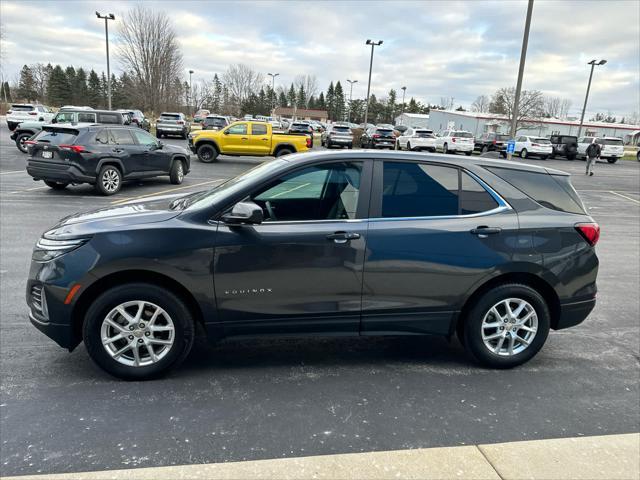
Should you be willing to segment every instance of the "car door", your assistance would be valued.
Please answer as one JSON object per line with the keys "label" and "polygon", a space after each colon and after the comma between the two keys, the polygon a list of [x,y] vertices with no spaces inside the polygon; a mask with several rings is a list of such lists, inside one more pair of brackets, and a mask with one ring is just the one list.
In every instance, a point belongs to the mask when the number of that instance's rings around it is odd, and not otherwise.
{"label": "car door", "polygon": [[159,172],[166,173],[170,171],[171,155],[167,151],[160,147],[160,142],[147,132],[140,129],[134,129],[132,133],[144,156],[142,160],[142,169],[146,172]]}
{"label": "car door", "polygon": [[357,334],[359,329],[362,287],[362,272],[366,250],[367,221],[366,216],[370,191],[371,165],[369,161],[333,161],[300,167],[271,181],[247,195],[246,200],[254,201],[263,208],[265,219],[261,224],[248,226],[231,226],[221,222],[218,227],[214,260],[214,282],[219,315],[227,335],[266,333],[324,333]]}
{"label": "car door", "polygon": [[134,174],[138,174],[144,171],[145,155],[144,149],[135,142],[130,130],[123,128],[110,128],[111,135],[110,142],[112,142],[112,151],[122,162],[124,169],[124,175]]}
{"label": "car door", "polygon": [[248,124],[245,122],[234,124],[227,128],[220,139],[221,153],[239,153],[246,152],[249,138],[248,137]]}
{"label": "car door", "polygon": [[268,134],[268,129],[266,124],[252,123],[250,126],[248,145],[248,151],[255,155],[269,155],[271,150],[271,138]]}
{"label": "car door", "polygon": [[504,263],[510,261],[518,229],[517,215],[503,200],[469,173],[453,166],[438,165],[430,162],[400,161],[375,162],[364,277],[361,334],[396,332],[449,334],[452,321],[473,288],[487,279]]}

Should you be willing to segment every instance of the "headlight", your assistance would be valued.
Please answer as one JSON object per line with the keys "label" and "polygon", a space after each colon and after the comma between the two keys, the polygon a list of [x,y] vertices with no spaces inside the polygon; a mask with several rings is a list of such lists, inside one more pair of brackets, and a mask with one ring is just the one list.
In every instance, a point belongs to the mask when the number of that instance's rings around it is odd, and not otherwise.
{"label": "headlight", "polygon": [[34,261],[45,262],[61,256],[79,247],[88,241],[90,238],[62,239],[52,239],[43,237],[38,240],[33,251],[32,257]]}

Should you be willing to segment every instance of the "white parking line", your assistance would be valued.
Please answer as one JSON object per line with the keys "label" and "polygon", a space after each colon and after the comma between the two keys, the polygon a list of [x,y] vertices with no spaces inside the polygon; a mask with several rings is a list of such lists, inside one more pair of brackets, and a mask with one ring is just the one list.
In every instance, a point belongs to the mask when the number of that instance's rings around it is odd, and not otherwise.
{"label": "white parking line", "polygon": [[639,204],[640,204],[640,201],[636,199],[632,198],[622,194],[618,193],[614,191],[610,191],[608,192],[618,196]]}
{"label": "white parking line", "polygon": [[16,194],[28,192],[41,189],[45,189],[50,188],[47,186],[38,186],[40,187],[35,187],[27,189],[16,191],[9,192],[9,194]]}
{"label": "white parking line", "polygon": [[26,171],[24,170],[20,170],[18,171],[12,171],[0,172],[0,175],[5,175],[9,174],[22,173]]}

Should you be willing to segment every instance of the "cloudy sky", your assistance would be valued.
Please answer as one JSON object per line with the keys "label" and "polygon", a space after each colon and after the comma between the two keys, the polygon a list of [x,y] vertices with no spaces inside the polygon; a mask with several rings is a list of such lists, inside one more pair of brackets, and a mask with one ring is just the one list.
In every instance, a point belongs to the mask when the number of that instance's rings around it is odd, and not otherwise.
{"label": "cloudy sky", "polygon": [[[279,82],[289,84],[297,74],[315,74],[323,91],[331,80],[358,79],[353,97],[365,97],[370,51],[365,45],[366,38],[385,41],[376,51],[371,91],[384,97],[390,88],[407,87],[407,98],[413,96],[424,102],[438,103],[441,97],[455,97],[455,104],[467,106],[480,94],[489,95],[499,87],[515,85],[527,2],[506,0],[501,1],[439,2],[292,1],[268,2],[149,1],[140,2],[149,8],[165,11],[174,22],[184,57],[185,70],[195,69],[194,81],[211,78],[215,72],[222,73],[230,63],[245,63],[262,72],[280,72]],[[581,110],[589,71],[588,60],[605,58],[609,62],[595,71],[588,112],[612,112],[621,115],[640,110],[640,4],[637,0],[615,1],[535,1],[523,87],[572,100],[572,115]],[[114,53],[119,19],[135,3],[128,1],[18,1],[1,0],[0,17],[4,32],[2,73],[12,80],[24,63],[48,62],[105,70],[103,22],[96,19],[94,11],[108,9],[116,15],[116,21],[109,24],[112,34],[112,66],[117,73],[120,69]]]}

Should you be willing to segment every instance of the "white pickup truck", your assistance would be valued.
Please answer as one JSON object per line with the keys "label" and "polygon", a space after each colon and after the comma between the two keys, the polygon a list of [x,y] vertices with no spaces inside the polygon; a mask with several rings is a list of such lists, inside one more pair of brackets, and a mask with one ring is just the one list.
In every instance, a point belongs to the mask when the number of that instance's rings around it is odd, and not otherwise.
{"label": "white pickup truck", "polygon": [[586,159],[586,151],[588,146],[594,142],[600,145],[601,149],[600,159],[605,159],[610,163],[614,163],[624,155],[624,147],[622,139],[615,137],[583,137],[578,139],[577,146],[577,158]]}
{"label": "white pickup truck", "polygon": [[13,131],[20,123],[27,121],[36,121],[48,123],[53,119],[54,113],[49,111],[48,108],[42,105],[26,104],[12,104],[10,109],[7,112],[6,119],[9,130]]}

